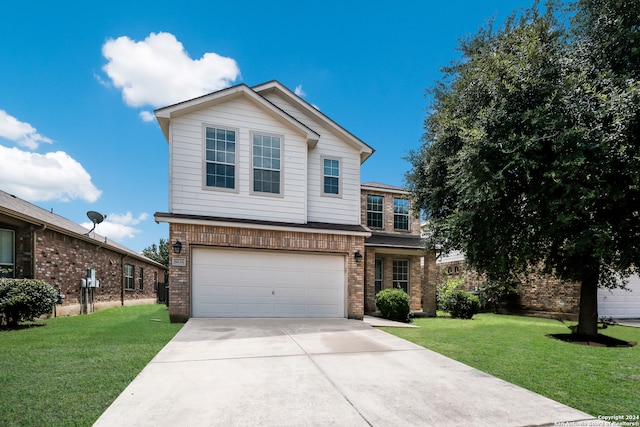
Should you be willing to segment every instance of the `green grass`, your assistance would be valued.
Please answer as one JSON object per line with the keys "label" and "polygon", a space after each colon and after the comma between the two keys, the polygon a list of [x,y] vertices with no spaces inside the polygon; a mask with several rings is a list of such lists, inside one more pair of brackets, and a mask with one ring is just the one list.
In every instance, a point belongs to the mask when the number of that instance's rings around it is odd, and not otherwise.
{"label": "green grass", "polygon": [[[626,348],[600,348],[567,343],[546,337],[545,334],[569,333],[568,328],[556,320],[488,314],[478,314],[471,320],[460,320],[442,317],[427,319],[415,319],[414,323],[421,329],[391,328],[382,328],[388,332],[495,376],[597,417],[601,415],[640,414],[640,347]],[[614,326],[602,331],[606,335],[628,341],[640,342],[640,328]]]}
{"label": "green grass", "polygon": [[0,330],[0,426],[88,426],[94,423],[97,419],[142,369],[179,330],[182,325],[169,323],[167,308],[163,305],[143,305],[102,310],[89,315],[48,319],[43,326],[17,330]]}

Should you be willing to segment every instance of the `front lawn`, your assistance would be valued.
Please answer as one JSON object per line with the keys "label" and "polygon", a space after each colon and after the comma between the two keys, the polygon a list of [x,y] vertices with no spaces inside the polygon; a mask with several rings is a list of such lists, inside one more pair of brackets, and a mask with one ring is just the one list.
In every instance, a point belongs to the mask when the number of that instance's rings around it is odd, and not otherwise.
{"label": "front lawn", "polygon": [[46,325],[17,330],[0,330],[0,420],[1,426],[88,426],[94,423],[97,419],[142,369],[179,330],[183,324],[169,324],[167,308],[163,305],[143,305],[131,307],[122,307],[104,310],[89,315],[56,318],[43,321]]}
{"label": "front lawn", "polygon": [[[478,314],[471,320],[460,320],[443,317],[413,320],[420,329],[396,328],[382,328],[388,332],[495,376],[592,415],[640,415],[640,347],[626,348],[599,348],[567,343],[546,337],[547,334],[568,333],[568,328],[556,320],[489,314]],[[624,340],[640,342],[640,328],[614,326],[604,330],[603,334]]]}

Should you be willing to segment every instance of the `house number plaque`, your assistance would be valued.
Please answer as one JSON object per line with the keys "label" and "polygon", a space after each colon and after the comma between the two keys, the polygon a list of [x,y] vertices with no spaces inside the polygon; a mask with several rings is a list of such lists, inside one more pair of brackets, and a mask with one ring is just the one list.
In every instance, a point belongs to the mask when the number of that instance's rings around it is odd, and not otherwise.
{"label": "house number plaque", "polygon": [[182,258],[172,258],[172,266],[181,267],[185,267],[186,265],[186,258],[180,257]]}

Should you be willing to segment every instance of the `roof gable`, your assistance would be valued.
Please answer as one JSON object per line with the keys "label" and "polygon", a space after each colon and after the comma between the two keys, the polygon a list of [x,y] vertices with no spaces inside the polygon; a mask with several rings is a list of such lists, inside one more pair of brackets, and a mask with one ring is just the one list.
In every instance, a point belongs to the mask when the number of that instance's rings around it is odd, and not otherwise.
{"label": "roof gable", "polygon": [[360,153],[360,160],[362,164],[365,161],[372,155],[375,150],[367,144],[342,127],[319,110],[307,102],[276,80],[273,80],[262,84],[254,86],[251,89],[260,94],[276,93],[285,100],[298,108],[306,114],[312,117],[342,137],[348,144],[357,149]]}
{"label": "roof gable", "polygon": [[240,84],[235,86],[165,107],[155,110],[155,115],[160,125],[166,140],[169,142],[169,124],[172,118],[187,114],[191,112],[217,105],[238,97],[244,97],[252,102],[260,108],[270,114],[276,119],[293,128],[306,137],[309,145],[314,146],[320,138],[320,135],[272,103],[244,84]]}

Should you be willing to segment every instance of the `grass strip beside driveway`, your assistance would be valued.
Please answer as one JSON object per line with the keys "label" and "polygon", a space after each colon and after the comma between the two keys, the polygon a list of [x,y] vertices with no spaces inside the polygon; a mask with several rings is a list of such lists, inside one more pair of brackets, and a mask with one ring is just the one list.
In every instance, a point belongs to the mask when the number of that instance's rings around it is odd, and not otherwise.
{"label": "grass strip beside driveway", "polygon": [[180,329],[182,324],[169,324],[167,308],[163,305],[141,305],[108,309],[88,315],[55,318],[42,321],[45,325],[20,330],[0,331],[0,385],[2,392],[0,403],[0,426],[87,426],[93,424],[102,413],[158,352]]}
{"label": "grass strip beside driveway", "polygon": [[[463,320],[441,317],[425,319],[414,319],[414,324],[421,328],[381,328],[387,332],[410,341],[497,377],[597,417],[601,415],[640,415],[640,347],[626,348],[598,348],[568,343],[546,337],[547,334],[568,333],[567,327],[555,320],[483,313],[477,315],[471,320]],[[602,331],[603,334],[624,340],[640,342],[640,328],[614,326]]]}

